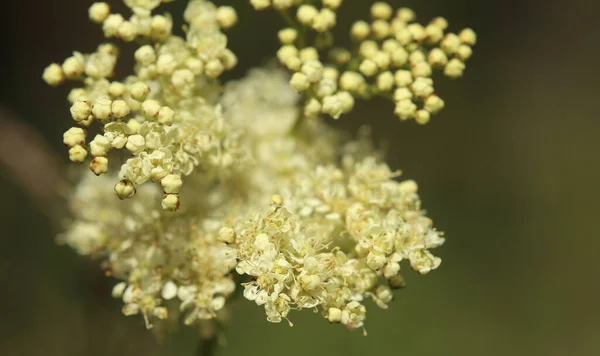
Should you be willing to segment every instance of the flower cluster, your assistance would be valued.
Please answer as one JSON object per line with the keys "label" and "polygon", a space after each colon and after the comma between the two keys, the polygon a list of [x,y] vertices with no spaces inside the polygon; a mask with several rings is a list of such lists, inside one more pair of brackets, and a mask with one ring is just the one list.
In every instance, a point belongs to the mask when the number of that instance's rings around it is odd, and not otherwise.
{"label": "flower cluster", "polygon": [[[275,8],[294,26],[279,31],[282,46],[275,56],[292,74],[276,64],[250,70],[245,78],[222,84],[219,76],[238,62],[223,32],[237,22],[236,10],[204,0],[190,0],[184,13],[184,37],[173,34],[170,14],[153,15],[161,0],[123,0],[133,13],[127,21],[121,14],[113,14],[106,3],[94,3],[88,12],[91,21],[101,24],[106,37],[138,42],[133,74],[121,80],[112,79],[119,51],[114,44],[101,44],[93,54],[75,53],[61,64],[52,64],[44,70],[43,79],[52,86],[71,80],[83,84],[68,94],[75,125],[62,136],[72,162],[84,162],[89,154],[92,173],[82,177],[71,198],[72,221],[59,240],[82,254],[101,259],[106,273],[120,280],[114,287],[112,295],[123,300],[125,315],[142,314],[147,327],[167,328],[179,319],[188,325],[214,320],[229,306],[228,300],[240,295],[264,308],[269,322],[289,321],[291,309],[317,309],[328,321],[345,325],[349,329],[364,328],[367,299],[384,309],[389,307],[395,289],[405,286],[400,264],[404,262],[421,275],[439,267],[441,260],[429,251],[445,241],[423,212],[414,180],[399,181],[400,172],[387,167],[365,128],[353,141],[327,125],[322,113],[336,118],[352,109],[356,99],[393,93],[401,119],[413,118],[422,124],[444,104],[433,92],[430,68],[439,67],[452,77],[462,74],[462,61],[468,58],[475,36],[470,30],[444,35],[445,21],[438,18],[425,27],[413,23],[414,14],[405,8],[394,13],[388,5],[380,2],[372,6],[373,23],[356,22],[351,33],[357,44],[356,52],[332,47],[331,32],[341,0],[323,0],[319,9],[309,0],[250,0],[255,9]],[[95,124],[99,133],[89,139],[86,131]],[[303,46],[308,37],[316,37],[315,47]],[[322,49],[332,62],[321,62]],[[287,13],[296,8],[296,20]],[[415,100],[421,101],[423,108],[417,110]],[[317,36],[306,35],[310,28]],[[243,291],[234,293],[240,283]]]}
{"label": "flower cluster", "polygon": [[[135,186],[149,181],[161,183],[164,193],[162,200],[164,209],[176,210],[180,204],[178,194],[183,178],[198,168],[209,174],[222,174],[223,169],[232,168],[235,161],[246,154],[238,148],[239,133],[227,123],[213,93],[218,93],[219,83],[214,80],[237,64],[237,57],[226,47],[227,37],[220,31],[234,25],[237,20],[236,12],[230,7],[217,7],[209,1],[191,0],[183,16],[188,24],[185,39],[171,34],[172,21],[169,15],[151,15],[151,11],[161,3],[157,0],[129,0],[124,3],[132,9],[133,14],[129,20],[124,20],[121,14],[111,14],[107,3],[95,3],[90,8],[89,15],[92,21],[102,23],[105,36],[131,41],[138,38],[151,43],[140,46],[135,52],[135,73],[122,81],[112,80],[119,50],[112,44],[101,44],[95,53],[86,55],[76,52],[61,64],[51,64],[44,72],[43,78],[51,85],[58,85],[66,79],[82,82],[83,87],[73,89],[69,95],[71,116],[78,126],[66,130],[63,141],[69,149],[69,158],[75,162],[83,162],[91,155],[90,169],[97,175],[105,174],[109,169],[109,154],[111,150],[126,150],[132,157],[122,164],[118,181],[114,189],[119,198],[125,199],[135,195]],[[102,132],[87,140],[85,128],[96,122],[102,127]]]}
{"label": "flower cluster", "polygon": [[398,174],[371,157],[356,161],[348,154],[345,166],[318,165],[307,171],[299,171],[286,182],[281,179],[283,195],[273,195],[267,210],[231,226],[225,226],[219,231],[223,239],[237,249],[236,273],[252,276],[252,281],[244,284],[244,296],[259,305],[264,305],[268,321],[279,322],[286,317],[291,309],[313,308],[318,307],[330,322],[341,323],[352,329],[362,327],[366,316],[363,301],[369,297],[384,309],[392,298],[392,289],[404,286],[399,263],[408,259],[412,268],[424,274],[439,266],[440,260],[427,250],[442,245],[443,240],[420,210],[416,184],[412,181],[397,182],[392,179]]}
{"label": "flower cluster", "polygon": [[[373,96],[383,96],[395,101],[395,114],[402,120],[412,119],[421,124],[427,123],[432,115],[438,113],[444,106],[444,102],[435,92],[431,76],[436,68],[442,69],[445,76],[455,78],[462,76],[466,61],[472,54],[472,47],[476,42],[476,34],[470,29],[464,29],[459,34],[445,33],[449,23],[439,16],[425,26],[416,23],[414,11],[403,7],[395,12],[390,5],[384,2],[375,2],[371,8],[371,22],[359,21],[353,23],[350,34],[356,45],[351,50],[333,46],[331,30],[336,24],[336,11],[341,4],[342,0],[322,0],[322,9],[297,1],[273,1],[273,7],[280,11],[286,11],[294,5],[298,5],[295,18],[287,17],[290,26],[279,31],[279,39],[282,45],[277,54],[279,61],[293,73],[290,83],[295,89],[304,94],[305,101],[304,114],[310,117],[324,113],[336,119],[352,110],[356,99],[367,99]],[[303,35],[308,29],[316,32],[314,46],[307,46]],[[256,9],[263,9],[270,5],[269,1],[252,1]],[[321,60],[320,50],[328,57],[326,61]]]}

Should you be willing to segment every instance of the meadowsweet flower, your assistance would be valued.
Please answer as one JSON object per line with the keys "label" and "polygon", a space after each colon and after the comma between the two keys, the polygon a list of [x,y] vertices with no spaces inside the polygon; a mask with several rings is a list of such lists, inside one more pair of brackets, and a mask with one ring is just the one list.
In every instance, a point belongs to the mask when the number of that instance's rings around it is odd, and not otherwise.
{"label": "meadowsweet flower", "polygon": [[[275,64],[250,70],[244,79],[221,83],[222,74],[235,67],[239,59],[227,46],[226,31],[239,20],[234,7],[218,6],[207,0],[190,0],[183,14],[185,36],[173,35],[171,15],[154,13],[165,0],[123,0],[132,13],[129,17],[113,12],[105,2],[93,3],[87,16],[102,27],[105,37],[141,43],[134,51],[134,71],[124,78],[113,78],[119,51],[114,44],[102,44],[91,54],[75,52],[61,64],[50,64],[41,75],[51,87],[68,81],[80,84],[69,93],[70,114],[76,125],[62,134],[72,162],[85,162],[89,154],[89,168],[71,194],[72,221],[58,240],[73,247],[80,254],[103,258],[102,267],[119,280],[111,294],[123,301],[123,315],[141,315],[149,328],[181,319],[185,325],[200,325],[227,309],[237,287],[242,297],[264,309],[267,321],[277,323],[294,318],[292,310],[315,309],[330,322],[364,330],[367,314],[366,300],[372,299],[379,308],[388,309],[395,289],[405,287],[402,265],[426,275],[442,263],[431,251],[445,242],[422,209],[416,182],[399,179],[401,173],[385,164],[364,129],[356,140],[350,140],[326,124],[326,116],[337,119],[353,110],[358,100],[380,95],[392,99],[397,117],[425,124],[444,107],[431,78],[435,69],[452,78],[462,76],[477,38],[470,28],[455,34],[446,32],[448,23],[440,17],[423,26],[414,22],[415,14],[407,8],[395,10],[386,2],[376,2],[371,9],[371,21],[356,21],[351,28],[352,49],[335,47],[332,34],[343,0],[250,0],[256,11],[272,8],[287,15],[288,25],[276,34],[282,45],[274,54],[282,66]],[[86,127],[98,134],[88,138]]]}

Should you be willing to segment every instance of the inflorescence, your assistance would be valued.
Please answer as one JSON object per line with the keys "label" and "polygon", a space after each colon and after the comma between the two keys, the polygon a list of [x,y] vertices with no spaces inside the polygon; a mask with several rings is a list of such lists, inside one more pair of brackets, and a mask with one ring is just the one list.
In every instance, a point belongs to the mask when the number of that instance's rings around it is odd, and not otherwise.
{"label": "inflorescence", "polygon": [[[90,155],[89,167],[98,178],[86,174],[73,192],[71,203],[73,219],[60,239],[82,254],[100,258],[107,273],[121,280],[113,289],[113,296],[124,300],[123,314],[142,314],[148,328],[181,318],[186,325],[216,319],[241,282],[243,297],[263,307],[270,322],[286,321],[292,309],[316,309],[331,323],[342,323],[351,329],[362,328],[366,317],[365,301],[370,299],[385,310],[393,298],[393,290],[404,286],[401,261],[423,275],[438,267],[441,261],[429,251],[445,241],[423,212],[414,180],[397,181],[401,173],[388,168],[366,134],[350,141],[325,124],[325,115],[336,119],[352,110],[356,100],[379,96],[392,98],[399,119],[425,123],[445,105],[435,93],[431,76],[435,67],[451,78],[461,77],[477,38],[470,28],[456,34],[446,33],[447,21],[438,17],[425,26],[415,23],[415,13],[405,8],[394,11],[387,3],[377,2],[371,8],[372,22],[357,21],[351,27],[352,49],[335,47],[332,34],[341,0],[304,1],[300,0],[249,0],[256,10],[275,8],[289,24],[277,34],[282,45],[275,55],[281,64],[254,69],[242,80],[222,84],[218,77],[238,64],[237,56],[228,48],[225,32],[238,22],[235,9],[203,0],[190,0],[183,15],[185,22],[183,37],[173,34],[173,20],[169,14],[152,14],[164,0],[123,0],[133,13],[128,19],[111,11],[108,3],[94,3],[89,10],[89,19],[101,25],[106,38],[136,43],[134,73],[120,80],[113,79],[119,50],[115,44],[103,43],[91,54],[75,52],[61,64],[50,64],[42,78],[53,87],[68,80],[81,84],[67,95],[74,124],[62,136],[72,162],[85,162]],[[97,135],[87,137],[94,124]]]}

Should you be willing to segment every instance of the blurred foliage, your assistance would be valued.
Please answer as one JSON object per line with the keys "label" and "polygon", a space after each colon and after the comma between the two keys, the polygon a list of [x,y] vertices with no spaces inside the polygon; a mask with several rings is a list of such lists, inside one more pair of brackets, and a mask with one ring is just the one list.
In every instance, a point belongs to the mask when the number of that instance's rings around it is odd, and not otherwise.
{"label": "blurred foliage", "polygon": [[[600,124],[595,112],[600,72],[597,63],[600,29],[597,25],[598,2],[574,0],[567,3],[539,0],[465,0],[443,1],[392,0],[393,5],[413,7],[422,22],[440,14],[449,19],[452,31],[468,26],[476,30],[480,39],[463,80],[438,85],[448,107],[426,127],[395,120],[391,103],[377,101],[360,104],[353,115],[333,124],[353,133],[363,123],[371,124],[377,140],[389,142],[389,164],[419,182],[425,206],[438,227],[447,232],[447,244],[438,250],[444,261],[440,269],[423,278],[408,278],[408,288],[397,294],[397,300],[388,312],[371,308],[367,323],[368,337],[327,323],[309,312],[290,315],[296,327],[268,324],[261,309],[247,302],[236,305],[227,335],[227,346],[220,349],[218,355],[354,355],[377,354],[430,355],[600,355],[599,291],[596,274],[600,266],[596,253],[600,246],[595,218],[598,211],[600,171],[598,163]],[[21,185],[13,183],[9,170],[0,167],[1,211],[0,279],[3,291],[0,306],[0,355],[192,355],[197,336],[192,328],[183,329],[161,345],[144,328],[142,318],[121,316],[119,301],[109,299],[113,281],[103,276],[96,264],[55,243],[53,239],[61,223],[46,213],[65,204],[59,200],[36,204]],[[69,123],[66,99],[67,88],[49,89],[39,79],[45,64],[65,58],[73,49],[90,50],[101,40],[101,31],[86,19],[88,0],[36,1],[2,3],[2,82],[0,102],[15,117],[39,130],[53,153],[65,157],[60,138]],[[245,0],[215,1],[239,6],[241,22],[230,34],[231,47],[240,56],[240,65],[229,77],[241,77],[248,68],[264,63],[277,46],[275,31],[282,23],[274,14],[253,13]],[[337,37],[342,39],[351,20],[366,15],[371,1],[346,0]],[[1,155],[19,155],[22,150],[7,148]],[[130,68],[131,62],[124,61],[120,70]]]}

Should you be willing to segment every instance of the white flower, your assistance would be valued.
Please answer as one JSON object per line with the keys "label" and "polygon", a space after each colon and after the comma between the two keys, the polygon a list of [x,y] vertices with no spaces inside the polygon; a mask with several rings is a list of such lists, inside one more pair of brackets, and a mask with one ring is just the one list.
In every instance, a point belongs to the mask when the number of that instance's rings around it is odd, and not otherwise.
{"label": "white flower", "polygon": [[173,164],[172,160],[173,156],[170,150],[163,148],[156,150],[150,154],[144,156],[144,168],[149,174],[151,181],[157,181],[165,177],[171,171]]}
{"label": "white flower", "polygon": [[119,176],[128,180],[137,185],[144,183],[150,179],[150,173],[148,169],[148,165],[145,163],[145,159],[146,153],[142,152],[140,156],[128,159],[125,164],[123,164],[120,171]]}

